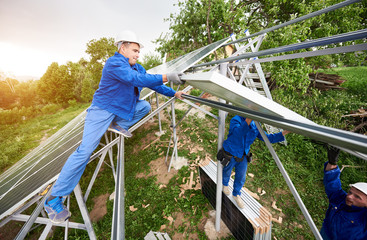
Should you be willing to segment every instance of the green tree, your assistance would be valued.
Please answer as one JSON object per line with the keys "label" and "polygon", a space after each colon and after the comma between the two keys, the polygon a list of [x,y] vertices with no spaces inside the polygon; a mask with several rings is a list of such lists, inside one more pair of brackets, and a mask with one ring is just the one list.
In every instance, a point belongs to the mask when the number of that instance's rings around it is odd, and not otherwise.
{"label": "green tree", "polygon": [[74,94],[73,90],[75,85],[75,81],[70,77],[70,73],[68,67],[64,65],[59,66],[58,63],[54,62],[48,68],[45,74],[40,79],[38,87],[38,91],[42,99],[43,99],[48,103],[57,103],[66,104],[70,100],[74,99]]}
{"label": "green tree", "polygon": [[15,90],[20,107],[21,106],[28,107],[37,105],[39,102],[39,97],[37,89],[37,81],[30,81],[22,82],[17,85],[16,84]]}
{"label": "green tree", "polygon": [[93,87],[92,85],[93,81],[92,75],[88,70],[84,76],[82,84],[82,89],[81,100],[84,102],[90,102],[93,98],[94,92],[96,91]]}
{"label": "green tree", "polygon": [[102,74],[102,70],[105,62],[106,62],[108,58],[112,56],[117,49],[114,45],[114,39],[112,38],[102,38],[98,40],[92,39],[87,45],[87,49],[85,52],[90,55],[90,60],[87,66],[87,69],[90,73],[90,80],[92,80],[88,83],[92,89],[97,90]]}
{"label": "green tree", "polygon": [[47,68],[47,69],[45,73],[41,78],[38,83],[38,92],[40,96],[44,101],[49,102],[54,102],[54,97],[56,94],[56,89],[57,79],[54,77],[59,67],[58,63],[54,62]]}
{"label": "green tree", "polygon": [[[338,3],[341,1],[331,0],[320,1],[312,0],[308,1],[298,0],[263,0],[241,1],[227,0],[223,1],[217,0],[186,0],[178,2],[179,12],[171,15],[166,21],[170,21],[170,33],[161,35],[155,42],[159,44],[158,51],[162,54],[168,53],[170,60],[196,49],[229,36],[232,32],[239,38],[244,37],[246,28],[253,33],[282,23]],[[268,33],[262,45],[260,50],[272,48],[352,31],[360,29],[366,24],[366,1],[362,3],[355,3],[348,6]],[[308,82],[308,73],[330,61],[339,63],[357,65],[366,57],[366,52],[356,56],[352,54],[341,54],[330,57],[319,57],[312,60],[298,59],[264,64],[265,69],[271,72],[279,85],[292,91],[299,91],[303,93],[307,90]],[[344,43],[338,45],[349,45],[352,43]],[[361,40],[354,43],[363,42]]]}
{"label": "green tree", "polygon": [[73,90],[72,88],[74,98],[79,102],[83,101],[82,97],[83,87],[83,82],[87,74],[86,63],[87,65],[86,60],[82,59],[80,59],[78,63],[68,62],[67,65],[68,70],[70,79],[73,85]]}
{"label": "green tree", "polygon": [[143,57],[142,62],[140,64],[147,70],[148,70],[161,64],[162,64],[162,60],[159,55],[153,53],[149,53]]}
{"label": "green tree", "polygon": [[16,100],[15,86],[20,83],[17,80],[6,76],[6,74],[2,72],[0,72],[0,108],[8,109],[12,107],[13,104],[15,104]]}
{"label": "green tree", "polygon": [[171,14],[169,18],[164,20],[170,22],[170,34],[164,34],[154,42],[160,45],[157,49],[162,55],[168,52],[169,58],[166,60],[171,60],[201,47],[229,36],[233,33],[238,33],[242,30],[241,20],[244,16],[244,12],[240,9],[244,2],[236,3],[234,1],[212,0],[204,0],[200,1],[194,0],[178,1],[179,13],[177,14]]}

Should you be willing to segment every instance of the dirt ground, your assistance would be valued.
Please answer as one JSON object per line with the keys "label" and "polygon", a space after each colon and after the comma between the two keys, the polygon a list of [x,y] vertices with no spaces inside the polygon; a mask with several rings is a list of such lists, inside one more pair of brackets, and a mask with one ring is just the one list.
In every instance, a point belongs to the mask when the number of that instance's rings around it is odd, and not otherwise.
{"label": "dirt ground", "polygon": [[90,217],[92,222],[96,222],[103,218],[104,215],[107,214],[107,208],[106,204],[108,199],[110,195],[111,194],[107,193],[94,198],[93,197],[94,206],[91,212],[90,213]]}

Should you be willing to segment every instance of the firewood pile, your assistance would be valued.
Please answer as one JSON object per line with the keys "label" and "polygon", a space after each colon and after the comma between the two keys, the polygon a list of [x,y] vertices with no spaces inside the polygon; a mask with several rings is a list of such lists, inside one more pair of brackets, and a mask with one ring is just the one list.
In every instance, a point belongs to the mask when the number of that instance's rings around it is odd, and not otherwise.
{"label": "firewood pile", "polygon": [[339,75],[334,74],[316,73],[310,73],[309,76],[310,82],[311,80],[310,86],[321,90],[323,91],[331,89],[343,89],[343,88],[339,86],[346,80],[342,79]]}
{"label": "firewood pile", "polygon": [[361,108],[356,111],[351,111],[350,114],[344,115],[341,117],[346,119],[347,125],[352,126],[353,126],[352,130],[350,131],[362,134],[367,135],[367,108]]}

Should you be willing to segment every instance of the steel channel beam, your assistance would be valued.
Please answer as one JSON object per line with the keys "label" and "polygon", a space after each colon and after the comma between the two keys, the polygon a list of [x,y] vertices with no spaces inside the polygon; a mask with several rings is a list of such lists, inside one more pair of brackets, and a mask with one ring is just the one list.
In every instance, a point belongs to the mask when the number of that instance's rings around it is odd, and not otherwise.
{"label": "steel channel beam", "polygon": [[[26,222],[31,217],[28,215],[22,214],[12,215],[12,220],[17,221],[21,221]],[[70,228],[85,230],[86,230],[86,226],[84,224],[72,222],[70,222],[68,223]],[[49,218],[39,217],[37,217],[34,223],[47,225],[46,224],[51,221],[50,220]],[[52,225],[54,226],[64,227],[66,226],[66,222],[64,223],[56,223]]]}
{"label": "steel channel beam", "polygon": [[[162,132],[162,127],[160,113],[159,111],[157,114],[159,125],[159,130],[161,134]],[[159,107],[159,99],[157,91],[155,94],[156,100],[156,105],[158,109]]]}
{"label": "steel channel beam", "polygon": [[125,205],[124,188],[124,137],[120,135],[119,138],[119,146],[117,162],[116,171],[115,197],[113,211],[113,217],[111,235],[111,240],[116,240],[125,239],[125,220],[124,209]]}
{"label": "steel channel beam", "polygon": [[32,199],[24,205],[22,206],[11,215],[6,218],[2,221],[0,223],[0,228],[4,226],[7,223],[12,220],[14,220],[13,217],[14,216],[19,214],[30,207],[31,206],[35,203],[39,201],[42,197],[42,196],[37,195],[32,198],[34,199]]}
{"label": "steel channel beam", "polygon": [[229,66],[240,66],[250,64],[262,63],[267,62],[279,61],[291,59],[303,58],[319,56],[324,55],[328,55],[335,54],[352,52],[361,51],[367,50],[367,43],[362,43],[364,44],[359,44],[340,47],[330,48],[320,50],[303,52],[299,53],[283,55],[279,56],[258,59],[253,59],[241,61],[240,62],[230,63]]}
{"label": "steel channel beam", "polygon": [[322,240],[322,238],[316,226],[307,210],[307,209],[304,204],[292,182],[281,162],[278,157],[276,153],[264,131],[260,125],[259,122],[255,121],[255,123],[260,133],[263,138],[265,143],[269,150],[279,169],[288,186],[292,193],[295,199],[311,229],[316,239],[321,240]]}
{"label": "steel channel beam", "polygon": [[311,13],[306,15],[286,22],[272,27],[258,32],[245,37],[239,39],[228,43],[224,45],[228,45],[244,41],[248,39],[262,34],[267,33],[286,26],[317,16],[326,13],[343,7],[354,3],[361,2],[361,0],[348,0],[343,2],[342,2],[323,9]]}
{"label": "steel channel beam", "polygon": [[324,46],[330,44],[344,42],[353,40],[362,39],[367,37],[367,29],[364,29],[355,31],[327,37],[311,40],[299,43],[293,44],[288,45],[252,53],[247,53],[215,61],[195,65],[191,68],[194,68],[211,65],[227,62],[245,59],[255,57],[280,53],[289,51],[293,51],[313,47],[320,46]]}
{"label": "steel channel beam", "polygon": [[32,213],[32,214],[27,221],[23,226],[20,231],[15,238],[15,240],[23,240],[26,236],[28,232],[37,218],[43,208],[45,200],[51,195],[51,193],[52,187],[45,195],[39,203]]}
{"label": "steel channel beam", "polygon": [[[193,107],[212,117],[215,119],[217,119],[219,118],[215,115],[206,110],[195,104],[185,99],[183,100],[182,101],[186,103],[192,107]],[[193,108],[188,109],[190,110]],[[188,111],[187,112],[188,114]]]}
{"label": "steel channel beam", "polygon": [[[218,163],[217,166],[217,178],[216,199],[216,206],[215,225],[216,231],[219,232],[220,230],[221,211],[222,199],[222,187],[223,189],[222,180],[222,176],[223,172],[222,171],[223,167],[222,164]],[[221,149],[224,141],[225,129],[225,113],[223,110],[219,110],[218,115],[218,144],[217,142],[218,151]],[[219,71],[220,69],[220,74],[224,75],[225,77],[227,74],[227,64],[220,64]],[[222,99],[218,100],[222,103],[225,103],[225,100]]]}
{"label": "steel channel beam", "polygon": [[96,167],[92,177],[83,198],[84,202],[86,202],[88,198],[90,192],[94,184],[95,180],[102,165],[104,161],[106,155],[109,149],[105,149],[107,150],[104,150]]}
{"label": "steel channel beam", "polygon": [[141,120],[129,129],[130,132],[132,132],[136,130],[138,128],[145,123],[150,120],[151,117],[155,115],[159,112],[163,110],[165,108],[177,98],[175,97],[172,98],[167,101],[168,102],[163,103],[160,107],[156,109]]}
{"label": "steel channel beam", "polygon": [[90,239],[92,240],[96,240],[97,238],[94,231],[91,220],[90,219],[87,207],[83,199],[82,192],[79,183],[78,183],[76,187],[74,189],[74,194],[76,198],[80,211],[82,216]]}
{"label": "steel channel beam", "polygon": [[214,101],[203,99],[188,95],[184,94],[183,97],[191,100],[197,102],[235,114],[240,116],[247,117],[260,122],[266,123],[273,126],[288,130],[292,132],[318,140],[324,142],[352,150],[362,153],[367,153],[367,137],[363,135],[350,132],[320,125],[304,123],[295,121],[250,110]]}

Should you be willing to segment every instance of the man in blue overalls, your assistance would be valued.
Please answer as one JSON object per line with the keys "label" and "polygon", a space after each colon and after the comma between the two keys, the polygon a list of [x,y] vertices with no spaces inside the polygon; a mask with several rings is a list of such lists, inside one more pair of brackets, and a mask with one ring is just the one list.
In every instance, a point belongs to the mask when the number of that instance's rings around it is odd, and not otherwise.
{"label": "man in blue overalls", "polygon": [[347,194],[341,187],[340,174],[340,170],[337,164],[339,153],[339,149],[329,146],[328,147],[328,159],[329,161],[324,164],[324,178],[323,180],[326,193],[329,200],[329,206],[320,233],[324,240],[358,240],[367,239],[367,183],[361,182],[349,185],[352,186]]}
{"label": "man in blue overalls", "polygon": [[[250,147],[257,137],[258,138],[263,141],[263,139],[255,124],[255,122],[248,118],[245,118],[237,115],[231,119],[230,124],[229,133],[226,140],[223,143],[224,155],[229,159],[230,159],[228,163],[224,164],[223,169],[223,191],[226,195],[230,195],[230,191],[228,185],[233,167],[235,170],[235,176],[233,188],[233,196],[239,208],[244,208],[244,203],[240,197],[241,191],[246,179],[247,166],[251,158]],[[285,140],[284,136],[290,132],[286,130],[275,134],[266,134],[266,135],[271,143],[281,142]]]}
{"label": "man in blue overalls", "polygon": [[82,143],[68,159],[63,167],[57,180],[52,189],[51,195],[45,202],[44,207],[51,221],[58,223],[62,222],[69,218],[71,214],[63,204],[63,196],[69,195],[78,183],[91,155],[98,145],[101,138],[109,127],[126,137],[132,136],[128,129],[137,122],[149,112],[151,108],[149,102],[139,99],[140,92],[143,87],[147,87],[157,92],[170,97],[176,96],[181,99],[182,92],[177,92],[162,83],[171,82],[175,84],[182,84],[180,73],[170,73],[165,75],[155,74],[147,74],[145,69],[137,63],[140,51],[143,46],[133,32],[129,31],[123,31],[116,39],[115,44],[119,50],[107,60],[103,69],[101,78],[98,90],[95,92],[91,106],[87,111],[84,128]]}

